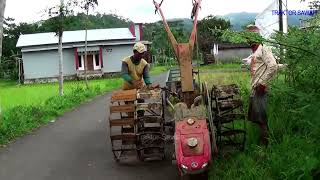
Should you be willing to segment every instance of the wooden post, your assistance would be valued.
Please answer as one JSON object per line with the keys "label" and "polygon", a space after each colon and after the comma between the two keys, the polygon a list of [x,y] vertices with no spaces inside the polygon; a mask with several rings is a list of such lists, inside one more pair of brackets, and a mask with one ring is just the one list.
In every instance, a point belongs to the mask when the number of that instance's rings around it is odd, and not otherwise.
{"label": "wooden post", "polygon": [[19,82],[19,86],[21,83],[21,60],[19,57],[18,60],[19,72],[18,70],[19,74],[19,78],[18,76]]}
{"label": "wooden post", "polygon": [[[283,13],[283,6],[282,8],[283,4],[283,0],[279,0],[279,13],[280,11],[279,16],[279,30],[282,34],[283,36],[284,32],[284,28],[283,17],[282,11]],[[284,48],[281,44],[280,47],[280,63],[282,58],[283,60],[284,54]]]}
{"label": "wooden post", "polygon": [[[84,66],[85,82],[86,88],[89,89],[87,74],[87,65],[88,67],[87,60],[87,56],[88,56],[87,52],[87,48],[88,42],[87,43],[88,33],[87,35],[88,31],[88,19],[89,9],[89,5],[86,5],[86,14],[85,29],[85,53]],[[88,3],[87,1],[86,3]]]}

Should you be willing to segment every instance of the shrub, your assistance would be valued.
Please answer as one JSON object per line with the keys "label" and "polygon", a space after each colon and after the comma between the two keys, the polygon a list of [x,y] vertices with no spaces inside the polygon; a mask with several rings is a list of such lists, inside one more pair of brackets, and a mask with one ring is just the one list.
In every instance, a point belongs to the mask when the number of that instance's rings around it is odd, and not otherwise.
{"label": "shrub", "polygon": [[44,117],[46,116],[46,112],[41,108],[43,107],[25,106],[16,106],[5,113],[0,125],[0,143],[3,144],[15,138],[24,134],[30,130],[39,127],[44,121]]}
{"label": "shrub", "polygon": [[[314,28],[302,30],[296,28],[290,28],[289,33],[285,35],[277,34],[272,42],[278,44],[283,44],[286,49],[286,53],[281,57],[282,63],[287,63],[288,67],[285,73],[285,78],[280,78],[272,83],[268,101],[268,120],[270,132],[270,143],[268,147],[264,148],[257,145],[254,140],[257,135],[254,125],[249,125],[247,148],[245,152],[231,155],[231,157],[227,158],[216,159],[210,175],[212,178],[227,179],[320,179],[320,123],[319,119],[320,115],[320,77],[319,73],[320,65],[320,28]],[[278,56],[282,55],[278,50]],[[239,39],[236,35],[234,39]]]}

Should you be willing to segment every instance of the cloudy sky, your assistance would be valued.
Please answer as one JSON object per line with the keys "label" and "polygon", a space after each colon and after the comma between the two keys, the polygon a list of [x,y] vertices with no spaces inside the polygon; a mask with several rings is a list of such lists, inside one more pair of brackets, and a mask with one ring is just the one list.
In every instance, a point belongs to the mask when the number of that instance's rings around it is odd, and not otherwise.
{"label": "cloudy sky", "polygon": [[[95,11],[102,13],[108,13],[112,12],[136,22],[153,22],[160,19],[159,16],[154,14],[154,8],[152,0],[99,0],[99,5]],[[234,12],[262,12],[268,5],[275,0],[202,0],[202,8],[200,14],[200,18],[204,17],[210,14],[217,15],[222,15]],[[35,22],[45,18],[45,9],[59,3],[59,0],[7,0],[7,5],[5,13],[5,16],[14,18],[18,22]],[[162,7],[165,14],[166,18],[186,18],[190,17],[192,6],[192,0],[164,0]],[[300,0],[288,0],[288,9],[293,10],[303,10],[307,9],[306,3],[300,3]]]}

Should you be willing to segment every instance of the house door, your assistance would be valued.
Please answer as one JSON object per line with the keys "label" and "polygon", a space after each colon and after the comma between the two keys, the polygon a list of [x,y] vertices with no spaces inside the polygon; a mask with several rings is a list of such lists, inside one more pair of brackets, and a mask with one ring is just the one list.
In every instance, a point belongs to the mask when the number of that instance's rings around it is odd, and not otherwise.
{"label": "house door", "polygon": [[87,70],[89,71],[93,71],[94,70],[93,59],[93,55],[88,55],[87,58],[87,67],[88,65]]}

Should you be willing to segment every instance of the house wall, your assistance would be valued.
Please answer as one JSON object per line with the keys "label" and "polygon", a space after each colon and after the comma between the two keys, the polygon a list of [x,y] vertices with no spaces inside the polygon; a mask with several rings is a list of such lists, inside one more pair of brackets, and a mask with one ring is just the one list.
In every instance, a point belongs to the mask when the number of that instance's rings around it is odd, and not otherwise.
{"label": "house wall", "polygon": [[[57,80],[59,68],[59,58],[57,50],[42,50],[38,51],[22,52],[22,56],[24,67],[24,73],[25,83],[40,82],[47,82],[46,79],[53,81]],[[121,67],[122,61],[125,57],[132,55],[132,50],[133,44],[127,44],[125,45],[119,45],[103,46],[103,65],[102,72],[106,74],[112,73],[116,73],[121,71]],[[74,48],[67,48],[63,49],[63,53],[64,59],[63,58],[64,69],[63,69],[65,78],[66,77],[74,78],[77,74],[74,56]],[[34,81],[39,80],[41,81]]]}
{"label": "house wall", "polygon": [[133,45],[120,45],[118,46],[104,46],[103,49],[103,61],[104,63],[103,72],[106,73],[118,72],[121,71],[121,67],[122,61],[124,58],[133,54],[132,49]]}
{"label": "house wall", "polygon": [[234,49],[225,49],[219,50],[219,51],[218,55],[215,55],[215,57],[218,61],[222,62],[226,62],[231,61],[234,59],[242,59],[248,57],[252,52],[250,48],[238,48]]}
{"label": "house wall", "polygon": [[[26,52],[22,53],[22,56],[24,68],[24,77],[27,81],[29,79],[50,78],[57,77],[59,72],[59,60],[58,51],[56,50],[48,50],[48,51]],[[73,49],[64,49],[63,52],[63,71],[65,76],[74,75],[76,74],[74,59],[74,54]]]}

